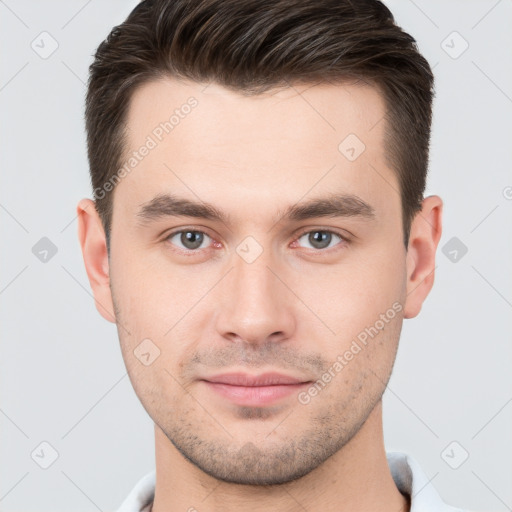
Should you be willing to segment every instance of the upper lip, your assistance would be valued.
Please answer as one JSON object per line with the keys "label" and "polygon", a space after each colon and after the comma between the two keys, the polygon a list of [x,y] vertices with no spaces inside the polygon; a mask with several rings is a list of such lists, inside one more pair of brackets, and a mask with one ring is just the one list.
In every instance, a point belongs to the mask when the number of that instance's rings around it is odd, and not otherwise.
{"label": "upper lip", "polygon": [[227,373],[216,375],[202,379],[214,383],[220,383],[238,386],[259,386],[282,385],[296,384],[303,383],[308,381],[303,380],[286,375],[274,372],[270,372],[257,375],[252,375],[245,373],[239,372],[237,373]]}

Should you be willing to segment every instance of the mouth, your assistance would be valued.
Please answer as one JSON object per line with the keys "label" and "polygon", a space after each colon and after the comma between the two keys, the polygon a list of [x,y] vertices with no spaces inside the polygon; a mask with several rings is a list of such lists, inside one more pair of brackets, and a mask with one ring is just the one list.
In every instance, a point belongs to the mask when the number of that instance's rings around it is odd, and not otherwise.
{"label": "mouth", "polygon": [[293,394],[298,392],[304,387],[310,385],[312,381],[308,381],[278,373],[267,373],[259,375],[252,375],[245,373],[227,373],[206,378],[201,380],[211,391],[232,402],[238,405],[245,406],[263,406],[271,404],[288,397]]}

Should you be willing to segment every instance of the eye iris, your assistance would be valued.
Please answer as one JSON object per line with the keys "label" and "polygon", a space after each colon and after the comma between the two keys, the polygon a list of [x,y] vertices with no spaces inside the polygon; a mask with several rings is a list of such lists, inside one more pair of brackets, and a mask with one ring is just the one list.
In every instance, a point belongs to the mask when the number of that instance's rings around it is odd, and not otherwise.
{"label": "eye iris", "polygon": [[314,248],[321,249],[329,246],[332,237],[331,233],[326,232],[322,231],[317,231],[309,233],[309,241]]}
{"label": "eye iris", "polygon": [[196,249],[201,246],[203,239],[203,234],[198,232],[192,231],[186,231],[181,234],[180,240],[183,245],[188,249]]}

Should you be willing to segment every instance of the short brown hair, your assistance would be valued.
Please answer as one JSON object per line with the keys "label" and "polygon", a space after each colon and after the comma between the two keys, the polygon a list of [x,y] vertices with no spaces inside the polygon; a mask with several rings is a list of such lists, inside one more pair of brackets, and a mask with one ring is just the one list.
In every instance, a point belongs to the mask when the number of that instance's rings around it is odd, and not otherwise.
{"label": "short brown hair", "polygon": [[386,105],[385,148],[387,161],[397,174],[400,188],[404,242],[407,249],[411,222],[421,205],[427,176],[434,79],[430,66],[419,52],[414,39],[395,24],[393,14],[377,0],[145,0],[137,5],[122,24],[115,27],[98,48],[91,66],[86,101],[86,127],[90,171],[96,206],[106,232],[108,247],[112,213],[112,192],[106,193],[101,186],[111,180],[120,166],[125,144],[125,124],[130,98],[136,88],[151,80],[164,76],[183,78],[198,82],[215,82],[227,88],[247,94],[258,94],[273,88],[299,83],[316,83],[361,80],[377,87],[382,94]]}

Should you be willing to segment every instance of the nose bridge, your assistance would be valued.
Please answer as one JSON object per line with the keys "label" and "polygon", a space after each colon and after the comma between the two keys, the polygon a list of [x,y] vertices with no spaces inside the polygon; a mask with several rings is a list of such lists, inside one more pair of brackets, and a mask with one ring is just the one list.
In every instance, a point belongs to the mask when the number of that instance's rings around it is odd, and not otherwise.
{"label": "nose bridge", "polygon": [[253,240],[244,240],[237,248],[237,254],[233,254],[233,269],[224,281],[224,288],[217,318],[218,322],[217,327],[221,335],[232,340],[244,341],[254,343],[264,343],[270,339],[274,340],[290,338],[294,325],[294,318],[292,312],[292,302],[289,291],[276,275],[276,265],[270,248],[257,247]]}

